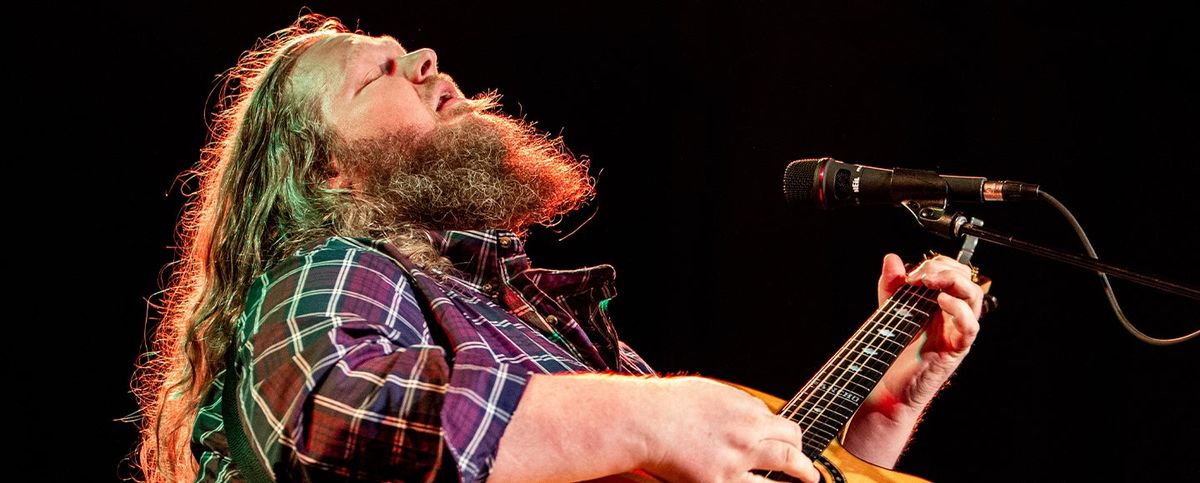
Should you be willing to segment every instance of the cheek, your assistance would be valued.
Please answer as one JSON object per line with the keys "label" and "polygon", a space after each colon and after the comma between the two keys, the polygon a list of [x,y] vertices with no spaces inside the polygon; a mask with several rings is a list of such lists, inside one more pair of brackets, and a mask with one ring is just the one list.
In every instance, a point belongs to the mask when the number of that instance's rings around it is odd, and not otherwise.
{"label": "cheek", "polygon": [[380,95],[364,96],[356,100],[351,108],[335,123],[341,132],[349,138],[354,139],[376,135],[401,129],[416,128],[421,132],[432,129],[437,120],[428,109],[413,93],[406,95],[386,96]]}

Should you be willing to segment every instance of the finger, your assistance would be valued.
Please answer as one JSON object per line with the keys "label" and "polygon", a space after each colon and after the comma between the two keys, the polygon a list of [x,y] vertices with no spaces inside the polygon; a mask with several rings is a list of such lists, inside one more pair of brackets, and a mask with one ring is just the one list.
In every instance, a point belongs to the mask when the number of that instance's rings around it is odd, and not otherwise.
{"label": "finger", "polygon": [[881,275],[877,285],[877,290],[878,300],[880,305],[905,283],[905,277],[907,273],[902,260],[898,255],[890,253],[884,256]]}
{"label": "finger", "polygon": [[757,483],[770,482],[777,481],[766,477],[757,475],[750,473],[745,473],[739,478],[733,481],[740,483]]}
{"label": "finger", "polygon": [[943,254],[940,254],[931,259],[940,263],[944,263],[965,267],[967,266],[956,259]]}
{"label": "finger", "polygon": [[805,456],[800,448],[785,442],[767,439],[762,441],[756,446],[753,460],[754,468],[775,471],[781,471],[807,482],[817,482],[820,478],[819,473],[809,458]]}
{"label": "finger", "polygon": [[956,298],[946,293],[942,293],[937,298],[938,304],[942,311],[953,319],[953,323],[959,335],[959,340],[954,341],[955,350],[961,350],[970,346],[974,341],[980,328],[977,316],[963,299]]}
{"label": "finger", "polygon": [[925,261],[918,269],[918,271],[924,270],[931,273],[951,269],[961,272],[965,275],[972,275],[972,270],[970,267],[944,255],[940,255],[936,257]]}
{"label": "finger", "polygon": [[768,422],[763,428],[762,438],[776,440],[791,444],[799,448],[803,448],[803,431],[799,424],[782,416],[771,414]]}
{"label": "finger", "polygon": [[919,281],[920,283],[929,288],[941,291],[959,299],[966,301],[977,319],[982,311],[983,290],[979,285],[971,281],[968,275],[964,275],[956,271],[950,270],[945,270],[940,272],[929,274]]}

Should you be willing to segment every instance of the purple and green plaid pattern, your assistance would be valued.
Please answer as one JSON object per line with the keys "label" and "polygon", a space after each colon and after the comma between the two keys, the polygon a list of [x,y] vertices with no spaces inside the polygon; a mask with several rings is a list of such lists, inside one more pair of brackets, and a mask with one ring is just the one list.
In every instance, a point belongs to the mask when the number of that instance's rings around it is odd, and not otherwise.
{"label": "purple and green plaid pattern", "polygon": [[[270,268],[253,285],[238,323],[240,383],[238,389],[246,433],[256,453],[277,478],[293,481],[432,481],[436,476],[457,474],[459,481],[483,481],[493,465],[498,443],[531,374],[594,372],[655,375],[653,369],[618,338],[604,307],[615,294],[613,268],[608,264],[568,271],[531,268],[521,239],[505,229],[480,231],[428,231],[429,240],[466,275],[439,281],[404,257],[387,241],[335,236]],[[223,375],[218,375],[195,420],[192,447],[201,468],[196,481],[242,481],[226,447],[220,407]]]}

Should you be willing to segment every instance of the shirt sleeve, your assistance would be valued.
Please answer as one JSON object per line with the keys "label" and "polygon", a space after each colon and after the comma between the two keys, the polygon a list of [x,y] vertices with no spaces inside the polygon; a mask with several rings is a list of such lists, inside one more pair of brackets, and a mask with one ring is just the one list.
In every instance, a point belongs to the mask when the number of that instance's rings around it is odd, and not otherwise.
{"label": "shirt sleeve", "polygon": [[623,341],[618,340],[619,360],[619,372],[632,375],[656,377],[660,377],[657,373],[642,357]]}
{"label": "shirt sleeve", "polygon": [[527,384],[529,372],[499,362],[487,367],[449,367],[444,349],[435,342],[408,278],[396,261],[377,251],[359,248],[320,248],[269,271],[253,289],[242,329],[254,334],[241,356],[252,362],[240,387],[248,437],[255,441],[272,468],[281,461],[302,481],[430,481],[453,464],[461,481],[482,481],[494,462],[499,440]]}

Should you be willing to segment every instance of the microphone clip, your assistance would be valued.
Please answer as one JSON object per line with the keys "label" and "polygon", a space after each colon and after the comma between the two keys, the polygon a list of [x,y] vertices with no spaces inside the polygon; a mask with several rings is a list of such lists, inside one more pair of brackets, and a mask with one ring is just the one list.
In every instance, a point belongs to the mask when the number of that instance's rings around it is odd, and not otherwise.
{"label": "microphone clip", "polygon": [[963,232],[964,225],[972,225],[972,227],[982,227],[984,222],[980,219],[966,216],[960,213],[947,213],[946,209],[947,205],[945,198],[938,200],[904,200],[899,203],[914,216],[920,226],[927,231],[948,239],[954,240],[963,239],[962,251],[960,255],[965,254],[968,261],[979,241],[978,237]]}

